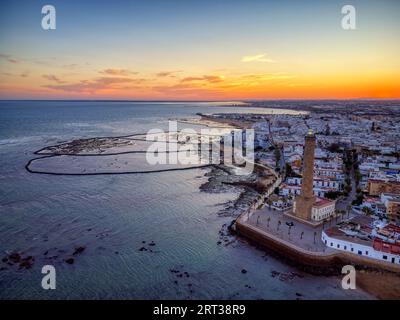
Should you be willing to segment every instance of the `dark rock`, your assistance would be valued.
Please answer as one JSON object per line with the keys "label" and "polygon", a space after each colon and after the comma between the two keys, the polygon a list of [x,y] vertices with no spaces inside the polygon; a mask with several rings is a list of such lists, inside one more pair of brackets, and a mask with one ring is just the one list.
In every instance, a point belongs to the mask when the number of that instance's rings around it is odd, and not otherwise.
{"label": "dark rock", "polygon": [[155,246],[156,245],[153,240],[150,244],[149,242],[149,246]]}
{"label": "dark rock", "polygon": [[275,278],[276,277],[280,275],[280,272],[274,270],[272,271],[271,272],[271,276]]}
{"label": "dark rock", "polygon": [[85,246],[79,246],[81,247],[76,247],[74,252],[73,255],[81,254],[86,248]]}
{"label": "dark rock", "polygon": [[3,261],[4,263],[8,261],[8,259],[9,258],[5,257],[2,259],[2,263]]}
{"label": "dark rock", "polygon": [[19,267],[21,268],[30,269],[32,267],[33,263],[31,260],[24,260],[20,263]]}
{"label": "dark rock", "polygon": [[16,263],[20,262],[21,259],[21,255],[18,253],[13,253],[8,256],[10,257],[8,257],[11,262]]}
{"label": "dark rock", "polygon": [[144,247],[142,247],[138,250],[141,251],[146,251],[148,250]]}
{"label": "dark rock", "polygon": [[30,256],[26,257],[20,260],[20,262],[19,267],[21,268],[30,269],[32,267],[35,260],[33,256]]}
{"label": "dark rock", "polygon": [[296,292],[296,296],[301,297],[303,295],[300,293]]}
{"label": "dark rock", "polygon": [[69,264],[73,264],[74,262],[74,258],[69,258],[64,261]]}
{"label": "dark rock", "polygon": [[48,251],[44,252],[44,255],[47,255],[48,253]]}
{"label": "dark rock", "polygon": [[246,274],[247,272],[247,270],[246,269],[242,269],[241,272],[242,274]]}

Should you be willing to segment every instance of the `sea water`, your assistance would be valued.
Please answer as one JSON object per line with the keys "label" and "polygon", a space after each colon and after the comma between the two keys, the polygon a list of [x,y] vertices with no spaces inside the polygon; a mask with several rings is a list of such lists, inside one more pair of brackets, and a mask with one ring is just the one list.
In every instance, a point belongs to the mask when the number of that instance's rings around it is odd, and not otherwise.
{"label": "sea water", "polygon": [[[0,299],[238,299],[348,299],[371,298],[368,294],[358,290],[342,290],[340,277],[320,277],[304,273],[240,239],[233,237],[233,242],[225,246],[219,234],[224,224],[229,224],[234,218],[217,214],[227,203],[238,196],[238,192],[220,193],[200,192],[199,187],[207,181],[207,169],[128,175],[86,176],[54,176],[28,173],[24,166],[34,156],[33,152],[43,147],[82,138],[101,136],[115,136],[146,132],[153,128],[167,128],[169,119],[196,117],[196,113],[247,112],[261,112],[244,106],[227,107],[214,103],[107,102],[95,101],[1,101],[0,106],[0,258],[14,251],[35,257],[32,269],[26,269],[0,262]],[[56,290],[44,290],[41,285],[42,275],[41,270],[45,264],[55,265],[56,273]],[[84,245],[85,251],[78,255],[73,255],[75,248]],[[289,278],[274,276],[274,272],[296,275]],[[69,256],[74,258],[74,264],[64,262]]]}

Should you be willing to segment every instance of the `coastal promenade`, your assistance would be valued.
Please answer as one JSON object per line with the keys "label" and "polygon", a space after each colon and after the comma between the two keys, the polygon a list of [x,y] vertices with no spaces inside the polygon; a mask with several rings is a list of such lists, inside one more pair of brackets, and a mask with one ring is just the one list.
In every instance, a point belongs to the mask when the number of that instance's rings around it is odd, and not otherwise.
{"label": "coastal promenade", "polygon": [[236,219],[234,227],[238,235],[248,239],[260,246],[273,251],[283,258],[291,261],[297,265],[303,267],[312,272],[319,273],[326,273],[339,272],[344,265],[354,265],[364,267],[369,267],[394,272],[400,272],[400,266],[377,260],[333,249],[325,246],[321,239],[323,230],[336,224],[336,219],[343,219],[344,217],[340,216],[315,227],[301,223],[284,214],[284,212],[276,210],[272,210],[265,206],[265,199],[271,195],[276,187],[278,187],[282,181],[282,177],[272,169],[260,164],[256,164],[273,173],[277,180],[269,187],[265,193],[257,198],[253,204]]}

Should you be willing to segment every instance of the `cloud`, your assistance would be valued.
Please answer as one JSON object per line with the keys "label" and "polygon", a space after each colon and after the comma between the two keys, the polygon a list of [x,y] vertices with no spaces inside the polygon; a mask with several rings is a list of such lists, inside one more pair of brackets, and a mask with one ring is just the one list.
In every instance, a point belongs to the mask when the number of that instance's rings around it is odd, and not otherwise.
{"label": "cloud", "polygon": [[127,76],[135,74],[137,74],[137,72],[132,72],[128,70],[124,69],[116,69],[111,68],[107,69],[100,71],[100,73],[109,75],[114,76]]}
{"label": "cloud", "polygon": [[279,72],[275,72],[277,73],[256,74],[247,74],[242,76],[241,79],[247,81],[264,81],[279,80],[283,80],[292,79],[297,77],[296,75],[292,75],[285,73]]}
{"label": "cloud", "polygon": [[134,79],[118,77],[102,77],[92,80],[81,80],[80,82],[71,84],[67,84],[49,85],[45,86],[46,88],[68,92],[87,93],[92,93],[100,90],[113,89],[122,89],[117,87],[118,85],[130,83],[135,83],[143,81],[145,79]]}
{"label": "cloud", "polygon": [[214,83],[222,82],[224,78],[223,76],[207,75],[202,75],[204,76],[196,77],[187,77],[182,79],[181,81],[182,83],[189,82],[197,82],[201,81],[205,82]]}
{"label": "cloud", "polygon": [[257,54],[259,55],[249,56],[244,56],[241,61],[244,62],[262,62],[275,63],[276,61],[272,59],[266,57],[266,54]]}
{"label": "cloud", "polygon": [[155,75],[158,77],[176,77],[175,74],[180,72],[182,71],[178,70],[176,71],[166,71],[160,72]]}
{"label": "cloud", "polygon": [[0,54],[0,58],[3,59],[4,59],[10,63],[16,64],[20,62],[22,62],[18,59],[17,59],[14,57],[10,55],[4,54]]}
{"label": "cloud", "polygon": [[214,88],[207,88],[203,87],[195,86],[189,83],[180,83],[175,85],[167,86],[158,86],[152,87],[152,90],[163,94],[169,96],[173,96],[183,98],[183,97],[188,98],[200,98],[206,96],[213,96],[221,94],[222,92],[221,90]]}
{"label": "cloud", "polygon": [[51,81],[55,82],[59,84],[65,83],[66,82],[59,79],[59,78],[54,75],[50,74],[46,75],[42,75],[42,77],[50,81]]}

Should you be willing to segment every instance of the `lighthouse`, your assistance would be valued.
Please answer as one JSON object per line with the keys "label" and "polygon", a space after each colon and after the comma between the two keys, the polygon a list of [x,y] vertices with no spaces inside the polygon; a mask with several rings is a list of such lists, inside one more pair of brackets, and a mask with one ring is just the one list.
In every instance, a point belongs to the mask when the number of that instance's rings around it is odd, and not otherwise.
{"label": "lighthouse", "polygon": [[294,205],[293,212],[295,216],[299,218],[304,220],[311,221],[312,213],[312,208],[314,204],[316,199],[313,193],[313,183],[314,161],[315,155],[314,155],[316,143],[316,139],[315,135],[310,128],[305,137],[305,143],[303,160],[302,183],[301,189],[301,193],[296,199]]}

